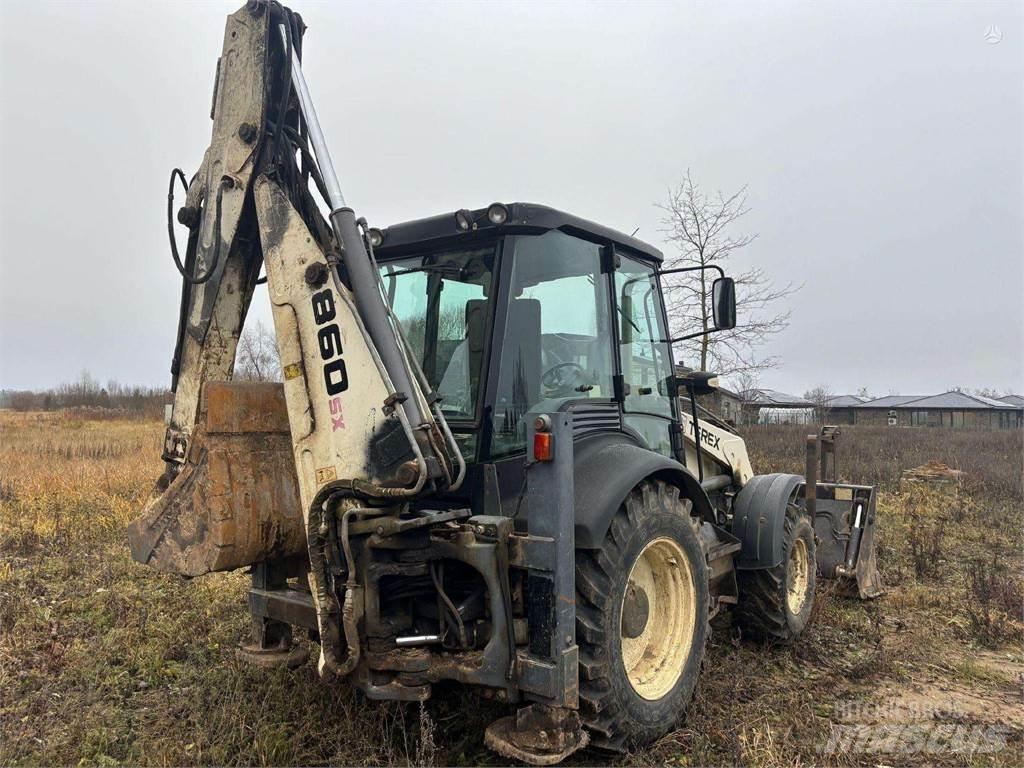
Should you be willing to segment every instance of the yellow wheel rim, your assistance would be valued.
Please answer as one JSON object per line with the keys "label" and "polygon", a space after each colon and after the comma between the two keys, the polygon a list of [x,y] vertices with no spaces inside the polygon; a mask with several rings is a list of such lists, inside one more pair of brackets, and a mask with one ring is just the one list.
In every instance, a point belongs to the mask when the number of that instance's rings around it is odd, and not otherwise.
{"label": "yellow wheel rim", "polygon": [[[646,622],[637,636],[630,637],[620,618],[620,638],[623,662],[630,685],[638,695],[648,700],[658,700],[671,691],[681,676],[686,661],[689,657],[696,625],[696,590],[686,556],[678,543],[668,538],[659,538],[648,543],[636,560],[630,572],[626,593],[632,590],[643,590],[648,608]],[[623,610],[627,600],[623,597]]]}
{"label": "yellow wheel rim", "polygon": [[801,538],[796,538],[790,553],[790,561],[787,576],[787,592],[786,597],[788,609],[792,615],[798,615],[802,610],[806,602],[809,579],[809,557],[806,542]]}

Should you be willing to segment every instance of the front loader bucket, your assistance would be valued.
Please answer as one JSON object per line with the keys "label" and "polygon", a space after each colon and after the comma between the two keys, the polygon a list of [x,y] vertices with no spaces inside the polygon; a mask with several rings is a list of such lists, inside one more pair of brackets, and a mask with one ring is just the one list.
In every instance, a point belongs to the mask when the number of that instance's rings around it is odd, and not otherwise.
{"label": "front loader bucket", "polygon": [[166,489],[158,488],[139,517],[129,524],[127,532],[132,558],[157,570],[191,576],[243,567],[268,559],[306,553],[306,542],[283,389],[280,384],[206,381],[200,399],[200,413],[184,466]]}
{"label": "front loader bucket", "polygon": [[809,500],[805,491],[805,503],[814,508],[814,527],[817,540],[817,572],[824,578],[850,579],[855,580],[860,598],[869,599],[881,595],[885,589],[877,568],[875,547],[876,491],[875,487],[835,483],[817,483],[813,497]]}

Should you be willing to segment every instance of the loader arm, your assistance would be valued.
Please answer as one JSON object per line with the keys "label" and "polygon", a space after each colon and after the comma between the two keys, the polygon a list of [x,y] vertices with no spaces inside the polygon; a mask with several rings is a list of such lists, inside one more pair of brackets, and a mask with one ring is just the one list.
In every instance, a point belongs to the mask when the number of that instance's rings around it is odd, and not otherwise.
{"label": "loader arm", "polygon": [[[683,411],[679,414],[685,447],[686,466],[697,475],[698,454],[696,448],[699,440],[701,450],[700,456],[704,464],[704,475],[723,474],[731,475],[737,489],[746,484],[754,474],[743,438],[708,419],[698,419],[695,427],[693,416]],[[709,460],[715,467],[716,471],[709,471]]]}
{"label": "loader arm", "polygon": [[[228,18],[214,89],[211,141],[177,218],[191,229],[183,264],[178,258],[171,224],[172,249],[183,278],[178,334],[172,366],[173,407],[164,442],[165,471],[141,516],[128,527],[133,557],[156,568],[191,575],[252,564],[252,550],[224,553],[241,539],[231,512],[240,503],[292,506],[296,494],[278,487],[245,503],[216,490],[226,471],[230,484],[243,475],[253,488],[262,487],[260,464],[246,455],[269,448],[259,414],[224,414],[224,394],[211,385],[231,378],[238,340],[262,265],[265,269],[282,369],[302,531],[310,559],[310,582],[325,648],[320,669],[333,665],[332,647],[338,646],[338,592],[327,587],[328,520],[335,510],[411,500],[425,493],[458,488],[466,466],[430,390],[382,294],[363,224],[345,202],[300,68],[304,26],[299,16],[275,2],[253,0]],[[252,534],[265,554],[279,553],[291,532],[276,523]],[[218,425],[237,421],[250,443],[241,446]],[[320,192],[331,212],[326,221],[312,190]],[[286,519],[290,510],[269,510],[266,519]],[[250,404],[254,413],[261,409],[258,393]]]}

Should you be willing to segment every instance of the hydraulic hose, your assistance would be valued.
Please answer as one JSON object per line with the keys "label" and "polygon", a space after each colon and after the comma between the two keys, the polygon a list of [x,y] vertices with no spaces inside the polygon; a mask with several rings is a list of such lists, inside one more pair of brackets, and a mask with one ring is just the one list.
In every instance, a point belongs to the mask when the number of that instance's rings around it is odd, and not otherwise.
{"label": "hydraulic hose", "polygon": [[[413,436],[426,460],[429,476],[447,486],[451,481],[447,468],[441,466],[443,458],[438,455],[423,427],[430,426],[434,419],[416,395],[411,375],[379,290],[378,277],[373,271],[353,210],[346,204],[300,65],[292,50],[291,80],[314,154],[328,194],[328,202],[332,210],[328,218],[343,256],[354,300],[359,314],[393,387],[393,393],[403,397],[396,405],[395,411],[405,411],[413,430]],[[291,51],[289,27],[281,23],[280,34],[287,50]]]}
{"label": "hydraulic hose", "polygon": [[[191,285],[198,285],[207,282],[215,273],[220,262],[222,197],[225,187],[231,187],[234,183],[230,176],[222,177],[215,200],[214,242],[213,251],[208,268],[200,275],[189,274],[186,265],[192,260],[198,239],[190,237],[185,263],[181,261],[178,250],[174,230],[174,217],[173,212],[175,179],[180,179],[187,192],[188,186],[184,174],[178,167],[171,171],[168,190],[167,213],[168,232],[172,258],[179,273],[185,282]],[[189,228],[194,230],[200,226],[203,218],[203,210],[202,207]]]}

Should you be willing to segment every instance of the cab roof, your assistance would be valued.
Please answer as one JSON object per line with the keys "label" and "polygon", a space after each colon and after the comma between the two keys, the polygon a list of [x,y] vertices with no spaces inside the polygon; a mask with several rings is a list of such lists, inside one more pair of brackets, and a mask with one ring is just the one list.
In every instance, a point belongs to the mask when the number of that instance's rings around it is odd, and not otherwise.
{"label": "cab roof", "polygon": [[487,216],[488,207],[468,211],[476,225],[471,231],[461,231],[456,224],[456,211],[396,224],[381,230],[383,241],[376,251],[380,258],[400,256],[427,248],[456,246],[476,239],[511,234],[542,234],[547,231],[556,230],[594,242],[610,243],[659,263],[663,261],[663,253],[654,246],[615,230],[547,206],[519,202],[504,205],[508,212],[508,220],[502,225],[492,225]]}

